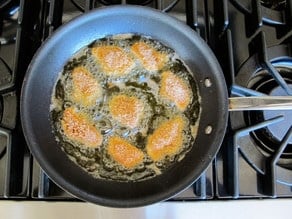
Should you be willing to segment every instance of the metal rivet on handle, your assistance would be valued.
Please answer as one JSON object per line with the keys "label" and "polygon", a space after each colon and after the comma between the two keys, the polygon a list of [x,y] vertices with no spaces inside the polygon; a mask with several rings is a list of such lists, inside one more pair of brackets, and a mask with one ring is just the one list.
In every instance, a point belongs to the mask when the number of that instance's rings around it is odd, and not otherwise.
{"label": "metal rivet on handle", "polygon": [[205,129],[205,134],[209,134],[207,135],[211,134],[212,130],[212,126],[208,125]]}
{"label": "metal rivet on handle", "polygon": [[206,87],[211,87],[212,85],[212,83],[210,79],[208,78],[207,77],[204,81],[205,88]]}

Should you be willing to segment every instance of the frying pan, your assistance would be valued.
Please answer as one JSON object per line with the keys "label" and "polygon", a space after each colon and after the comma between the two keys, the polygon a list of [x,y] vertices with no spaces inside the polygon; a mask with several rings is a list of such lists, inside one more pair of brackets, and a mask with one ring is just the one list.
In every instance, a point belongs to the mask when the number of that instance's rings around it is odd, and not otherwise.
{"label": "frying pan", "polygon": [[[26,140],[32,153],[42,168],[54,182],[67,191],[80,199],[102,205],[116,207],[129,207],[142,206],[168,199],[188,187],[199,177],[212,161],[221,144],[226,128],[228,112],[228,96],[223,73],[214,55],[205,43],[193,30],[174,18],[150,8],[135,6],[113,6],[95,10],[85,14],[62,26],[43,44],[34,57],[27,71],[23,84],[21,99],[21,119]],[[136,182],[121,182],[96,179],[88,174],[70,160],[57,143],[51,127],[49,111],[52,92],[58,76],[66,62],[80,49],[95,40],[111,34],[132,33],[150,36],[175,50],[191,70],[196,81],[201,99],[201,114],[197,136],[192,148],[181,161],[176,163],[162,174],[147,180]]]}

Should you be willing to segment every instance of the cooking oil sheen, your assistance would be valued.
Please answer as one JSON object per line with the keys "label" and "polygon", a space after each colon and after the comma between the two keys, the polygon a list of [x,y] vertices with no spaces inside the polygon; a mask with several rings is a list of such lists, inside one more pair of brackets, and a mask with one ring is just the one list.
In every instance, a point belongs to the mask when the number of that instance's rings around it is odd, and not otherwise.
{"label": "cooking oil sheen", "polygon": [[[86,46],[79,51],[67,62],[59,76],[52,95],[51,102],[50,113],[53,130],[57,140],[63,151],[68,155],[71,160],[94,177],[111,180],[124,181],[139,181],[148,179],[163,173],[167,169],[174,165],[185,157],[194,144],[197,133],[200,111],[200,98],[195,80],[193,74],[176,52],[160,42],[148,36],[144,36],[133,34],[119,34],[105,37],[97,40]],[[181,116],[187,121],[183,134],[183,143],[178,153],[173,156],[167,156],[161,161],[155,162],[148,156],[146,151],[147,137],[152,134],[161,123],[173,118],[178,115]],[[74,107],[77,111],[87,115],[90,120],[101,133],[103,137],[103,141],[102,145],[95,148],[91,148],[73,141],[66,136],[61,126],[61,122],[63,111],[69,107]],[[92,55],[91,50],[95,46],[114,45],[123,49],[134,61],[134,66],[128,74],[120,76],[105,74],[97,59]],[[93,106],[83,106],[72,101],[72,94],[73,86],[71,73],[74,67],[84,66],[102,86],[102,94]],[[159,92],[161,77],[161,73],[168,70],[172,71],[187,84],[191,94],[191,101],[186,110],[182,112],[176,108],[174,104],[160,97]],[[137,98],[142,105],[138,124],[135,128],[130,128],[116,121],[110,113],[109,102],[114,95],[122,95]],[[143,162],[135,167],[130,169],[126,168],[114,161],[107,151],[108,139],[113,136],[119,136],[142,150],[145,156]],[[140,62],[131,52],[131,47],[134,43],[140,41],[144,42],[160,53],[167,54],[167,60],[163,68],[156,71],[147,71]]]}

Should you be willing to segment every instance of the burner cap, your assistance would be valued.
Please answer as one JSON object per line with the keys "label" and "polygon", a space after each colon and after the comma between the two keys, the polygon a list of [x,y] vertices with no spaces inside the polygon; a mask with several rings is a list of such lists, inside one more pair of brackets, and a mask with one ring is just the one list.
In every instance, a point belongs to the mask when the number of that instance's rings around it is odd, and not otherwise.
{"label": "burner cap", "polygon": [[[267,120],[275,117],[281,115],[285,118],[284,119],[283,121],[273,125],[271,125],[267,127],[272,136],[279,141],[281,141],[287,132],[291,125],[292,117],[292,110],[284,110],[280,111],[264,111],[263,114],[265,120]],[[271,91],[270,95],[273,96],[286,96],[287,94],[284,90],[284,89],[278,86]],[[290,137],[289,142],[289,144],[292,144],[292,137]],[[292,84],[288,86],[290,87],[291,90],[292,88]]]}
{"label": "burner cap", "polygon": [[[273,154],[279,147],[283,138],[286,134],[291,126],[292,110],[275,110],[271,111],[268,110],[264,111],[251,111],[245,113],[249,124],[253,125],[279,116],[283,116],[284,117],[283,121],[273,124],[268,125],[267,127],[253,132],[253,135],[257,143],[258,147],[264,151],[269,154]],[[265,70],[261,70],[255,75],[250,79],[248,87],[262,93],[272,96],[286,96],[288,95],[284,90],[272,76]],[[276,67],[277,70],[288,85],[292,89],[291,69],[284,67]],[[287,146],[281,157],[284,158],[292,158],[292,137],[291,137]]]}

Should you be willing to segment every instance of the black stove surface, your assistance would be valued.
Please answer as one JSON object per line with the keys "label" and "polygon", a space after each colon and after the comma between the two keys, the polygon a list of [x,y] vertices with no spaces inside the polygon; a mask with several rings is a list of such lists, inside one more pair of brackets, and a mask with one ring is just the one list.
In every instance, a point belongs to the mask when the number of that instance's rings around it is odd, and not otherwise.
{"label": "black stove surface", "polygon": [[[148,7],[156,8],[186,23],[198,33],[208,44],[214,52],[222,67],[231,96],[237,96],[292,95],[292,57],[291,53],[292,15],[292,1],[248,0],[241,1],[235,0],[104,0],[28,0],[13,1],[9,0],[5,7],[0,7],[0,188],[0,199],[71,200],[77,200],[53,183],[41,169],[30,153],[23,136],[19,116],[19,100],[23,79],[27,68],[34,54],[44,40],[60,26],[77,16],[95,8],[116,4],[138,4]],[[284,111],[258,111],[236,112],[230,113],[229,124],[224,141],[218,154],[209,167],[194,184],[171,200],[205,200],[224,199],[292,197],[292,110]]]}

